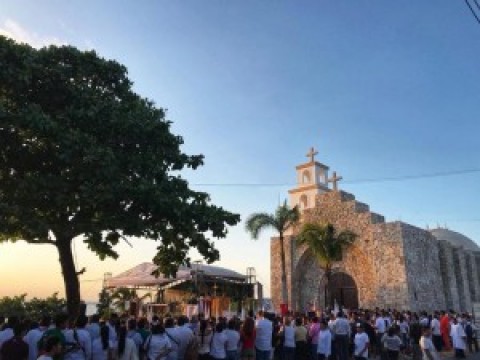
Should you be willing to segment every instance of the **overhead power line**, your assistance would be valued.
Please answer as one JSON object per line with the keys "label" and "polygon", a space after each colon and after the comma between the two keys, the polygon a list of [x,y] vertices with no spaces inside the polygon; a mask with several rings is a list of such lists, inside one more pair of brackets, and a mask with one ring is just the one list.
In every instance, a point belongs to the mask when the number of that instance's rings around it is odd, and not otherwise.
{"label": "overhead power line", "polygon": [[[405,175],[393,177],[367,178],[342,182],[345,184],[354,184],[371,183],[388,182],[412,180],[428,178],[443,177],[450,176],[471,174],[480,172],[480,168],[474,168],[470,169],[456,170],[441,172],[429,173],[413,175]],[[192,183],[193,186],[218,187],[273,187],[294,186],[297,184],[291,183]]]}
{"label": "overhead power line", "polygon": [[[480,24],[480,18],[477,14],[473,7],[471,5],[469,1],[470,0],[465,0],[465,2],[473,15],[478,23]],[[480,5],[477,0],[474,0],[475,3],[478,9],[479,11],[480,9]]]}

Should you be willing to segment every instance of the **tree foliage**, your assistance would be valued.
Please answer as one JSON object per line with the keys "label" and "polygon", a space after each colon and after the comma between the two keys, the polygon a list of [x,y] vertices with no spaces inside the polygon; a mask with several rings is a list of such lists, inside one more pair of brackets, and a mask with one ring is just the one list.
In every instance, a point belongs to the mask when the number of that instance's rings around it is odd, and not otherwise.
{"label": "tree foliage", "polygon": [[296,240],[298,246],[306,245],[311,251],[321,267],[326,271],[330,271],[334,263],[342,260],[343,250],[354,242],[357,235],[350,231],[343,231],[337,234],[335,227],[331,224],[324,225],[313,223],[307,223],[302,226]]}
{"label": "tree foliage", "polygon": [[163,109],[156,107],[152,101],[141,97],[134,92],[125,67],[115,61],[102,59],[93,51],[82,51],[70,46],[52,46],[38,50],[0,36],[0,241],[24,240],[32,244],[51,244],[58,248],[70,313],[77,311],[80,299],[78,273],[74,266],[71,249],[71,240],[80,236],[91,251],[95,252],[101,259],[119,257],[114,247],[126,237],[146,238],[159,241],[158,252],[154,259],[161,273],[174,274],[178,266],[189,262],[188,251],[194,247],[210,263],[218,259],[219,254],[211,238],[226,237],[227,226],[239,223],[239,216],[212,204],[207,193],[191,190],[186,180],[179,175],[184,168],[196,169],[203,164],[203,155],[187,155],[181,151],[182,137],[172,134]]}
{"label": "tree foliage", "polygon": [[102,289],[98,296],[99,296],[98,302],[96,306],[97,308],[97,312],[100,316],[108,318],[110,314],[111,310],[112,298],[110,292],[106,289],[108,288],[102,288]]}
{"label": "tree foliage", "polygon": [[7,317],[16,316],[20,318],[25,318],[38,321],[43,316],[47,315],[52,317],[59,313],[65,311],[66,305],[66,300],[58,297],[58,293],[55,293],[44,299],[34,297],[32,300],[27,300],[27,294],[23,294],[18,296],[0,298],[0,314]]}
{"label": "tree foliage", "polygon": [[326,305],[332,305],[333,299],[330,299],[330,290],[331,284],[330,280],[332,273],[334,264],[342,260],[344,250],[353,244],[357,236],[355,233],[347,230],[338,233],[333,225],[328,223],[324,225],[315,223],[305,223],[302,227],[296,239],[297,246],[305,246],[310,250],[320,266],[325,272],[326,283],[325,287],[326,297]]}

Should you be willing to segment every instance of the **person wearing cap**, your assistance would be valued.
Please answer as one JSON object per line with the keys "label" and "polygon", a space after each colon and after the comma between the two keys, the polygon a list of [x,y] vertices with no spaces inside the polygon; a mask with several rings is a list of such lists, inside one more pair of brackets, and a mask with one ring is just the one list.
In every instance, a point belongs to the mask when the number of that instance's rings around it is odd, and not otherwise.
{"label": "person wearing cap", "polygon": [[354,356],[356,360],[360,360],[367,359],[368,357],[369,338],[367,334],[365,333],[363,325],[361,323],[357,323],[356,328],[357,331],[354,338]]}
{"label": "person wearing cap", "polygon": [[320,323],[320,328],[318,333],[317,352],[317,360],[324,360],[328,359],[331,354],[332,333],[331,332],[326,321],[322,319]]}

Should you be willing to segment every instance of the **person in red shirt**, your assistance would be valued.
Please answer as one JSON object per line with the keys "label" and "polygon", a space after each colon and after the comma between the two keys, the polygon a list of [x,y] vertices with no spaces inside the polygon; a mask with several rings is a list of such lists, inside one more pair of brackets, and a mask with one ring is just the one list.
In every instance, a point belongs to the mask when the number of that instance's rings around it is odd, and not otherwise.
{"label": "person in red shirt", "polygon": [[27,343],[23,341],[23,329],[21,325],[17,324],[13,329],[14,337],[4,343],[3,344],[0,350],[0,358],[3,360],[27,360],[28,358],[29,348]]}
{"label": "person in red shirt", "polygon": [[440,326],[440,330],[443,342],[444,348],[444,350],[449,351],[451,350],[450,335],[450,319],[448,314],[443,311],[441,313]]}

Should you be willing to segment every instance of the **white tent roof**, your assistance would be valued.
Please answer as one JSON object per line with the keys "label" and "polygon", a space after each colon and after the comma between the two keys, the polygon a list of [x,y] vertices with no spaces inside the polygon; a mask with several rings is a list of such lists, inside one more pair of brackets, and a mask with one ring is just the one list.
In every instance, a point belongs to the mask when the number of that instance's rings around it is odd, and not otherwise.
{"label": "white tent roof", "polygon": [[[151,273],[158,268],[157,266],[151,263],[146,262],[138,265],[131,269],[109,279],[105,282],[107,287],[138,286],[155,286],[164,285],[175,281],[191,279],[191,268],[184,266],[179,267],[175,277],[166,277],[162,275],[156,277]],[[193,269],[203,272],[203,275],[207,277],[228,279],[237,280],[245,280],[246,276],[231,270],[220,267],[209,265],[199,264],[195,264]]]}

